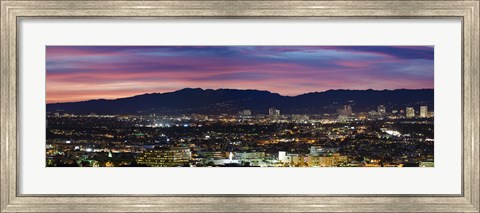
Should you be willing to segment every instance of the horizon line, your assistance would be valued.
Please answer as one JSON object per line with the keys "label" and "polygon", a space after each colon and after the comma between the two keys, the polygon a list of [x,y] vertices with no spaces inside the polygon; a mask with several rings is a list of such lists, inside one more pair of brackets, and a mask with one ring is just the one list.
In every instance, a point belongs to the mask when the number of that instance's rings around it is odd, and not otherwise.
{"label": "horizon line", "polygon": [[74,101],[60,102],[51,102],[49,103],[46,99],[46,105],[52,104],[56,104],[75,103],[81,102],[96,101],[101,100],[110,101],[122,99],[135,97],[144,95],[163,94],[172,93],[180,91],[189,89],[193,90],[197,90],[199,89],[203,91],[208,90],[215,90],[213,91],[222,90],[229,90],[250,91],[255,91],[268,92],[273,94],[277,94],[284,97],[294,97],[308,94],[317,93],[321,93],[331,91],[367,91],[371,90],[376,91],[384,91],[407,90],[432,90],[435,88],[425,88],[409,89],[405,88],[391,89],[370,89],[372,88],[366,89],[330,89],[321,91],[317,91],[307,92],[301,94],[295,95],[282,95],[282,94],[266,90],[252,89],[244,89],[226,88],[208,89],[200,88],[186,87],[184,88],[172,91],[165,92],[161,92],[143,93],[130,96],[121,97],[109,99],[103,98],[91,99]]}

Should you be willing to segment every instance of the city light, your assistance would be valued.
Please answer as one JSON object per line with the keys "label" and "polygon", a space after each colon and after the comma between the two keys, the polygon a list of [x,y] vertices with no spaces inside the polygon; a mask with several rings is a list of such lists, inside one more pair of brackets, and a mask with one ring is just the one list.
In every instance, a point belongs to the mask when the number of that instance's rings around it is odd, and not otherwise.
{"label": "city light", "polygon": [[[166,115],[156,114],[154,119],[160,119],[171,124],[160,123],[154,120],[151,115],[121,115],[113,116],[93,115],[47,116],[49,126],[47,130],[50,136],[47,140],[47,157],[52,166],[72,165],[77,166],[136,166],[175,167],[179,166],[194,167],[221,167],[225,166],[276,167],[402,167],[410,166],[425,167],[433,166],[433,119],[431,112],[411,115],[416,108],[405,110],[403,114],[393,114],[394,109],[387,111],[387,105],[383,105],[378,112],[355,112],[353,107],[341,106],[337,113],[300,115],[296,114],[280,114],[278,109],[272,107],[265,113],[254,113],[250,110],[244,110],[236,114],[207,115],[195,114],[189,116],[181,115]],[[80,127],[73,129],[64,125]],[[366,119],[357,119],[360,115]],[[73,140],[62,140],[67,137]],[[413,150],[411,153],[405,150]]]}
{"label": "city light", "polygon": [[434,95],[434,46],[298,46],[244,46],[77,46],[46,45],[46,139],[45,152],[47,167],[307,167],[434,167],[434,162]]}

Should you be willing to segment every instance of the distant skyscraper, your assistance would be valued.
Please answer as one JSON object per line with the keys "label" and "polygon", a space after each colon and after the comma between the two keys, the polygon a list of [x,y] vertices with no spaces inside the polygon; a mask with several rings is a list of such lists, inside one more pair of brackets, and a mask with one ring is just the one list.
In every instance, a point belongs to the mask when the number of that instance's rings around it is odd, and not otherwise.
{"label": "distant skyscraper", "polygon": [[415,111],[413,107],[406,107],[406,116],[407,118],[411,118],[415,117]]}
{"label": "distant skyscraper", "polygon": [[350,115],[354,113],[353,112],[351,105],[345,105],[345,112],[348,114],[346,115]]}
{"label": "distant skyscraper", "polygon": [[272,107],[270,108],[269,109],[269,115],[272,116],[279,116],[280,114],[280,110],[275,109],[277,108]]}
{"label": "distant skyscraper", "polygon": [[337,121],[341,122],[345,122],[349,120],[350,120],[351,116],[353,113],[351,105],[347,105],[349,104],[345,105],[341,108],[340,107],[337,111],[338,114]]}
{"label": "distant skyscraper", "polygon": [[425,118],[428,116],[428,110],[427,106],[420,106],[420,117]]}
{"label": "distant skyscraper", "polygon": [[377,112],[381,115],[385,115],[386,113],[386,107],[385,109],[384,105],[379,105],[378,108]]}
{"label": "distant skyscraper", "polygon": [[270,116],[274,115],[276,109],[272,107],[270,108],[269,109],[269,114]]}
{"label": "distant skyscraper", "polygon": [[338,114],[344,116],[349,116],[353,113],[351,105],[344,105],[343,107],[337,110]]}

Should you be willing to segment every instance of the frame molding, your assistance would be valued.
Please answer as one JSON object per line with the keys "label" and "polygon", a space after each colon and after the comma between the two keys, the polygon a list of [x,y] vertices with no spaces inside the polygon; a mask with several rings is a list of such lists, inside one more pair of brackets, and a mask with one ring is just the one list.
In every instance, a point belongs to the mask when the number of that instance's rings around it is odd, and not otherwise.
{"label": "frame molding", "polygon": [[[0,212],[193,212],[338,212],[480,212],[479,125],[480,117],[479,18],[479,0],[455,1],[450,0],[436,1],[386,1],[382,0],[360,1],[222,1],[125,1],[81,0],[77,1],[47,0],[20,1],[10,0],[0,0],[0,12],[1,18],[0,83],[0,177]],[[202,195],[146,196],[130,195],[108,196],[104,195],[60,196],[23,196],[17,194],[17,150],[18,142],[17,117],[17,84],[17,20],[25,18],[43,17],[53,18],[72,17],[82,18],[101,17],[105,18],[124,17],[133,18],[137,17],[210,18],[333,18],[463,18],[463,68],[462,72],[463,109],[462,127],[463,139],[463,194],[458,196],[382,196],[274,195]]]}

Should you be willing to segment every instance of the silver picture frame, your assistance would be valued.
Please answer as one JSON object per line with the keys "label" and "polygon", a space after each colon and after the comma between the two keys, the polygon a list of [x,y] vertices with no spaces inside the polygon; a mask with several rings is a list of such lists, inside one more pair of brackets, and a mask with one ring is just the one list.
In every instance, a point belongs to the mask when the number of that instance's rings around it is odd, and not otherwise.
{"label": "silver picture frame", "polygon": [[[0,99],[1,103],[0,124],[1,153],[0,167],[1,175],[0,212],[7,212],[476,212],[480,211],[479,123],[480,119],[479,20],[479,0],[463,1],[386,1],[382,0],[368,1],[228,1],[119,1],[87,0],[70,1],[56,0],[45,1],[41,0],[26,1],[0,0],[1,28],[1,53],[0,58],[1,70]],[[427,18],[433,19],[458,18],[462,20],[462,170],[462,193],[458,195],[225,195],[170,195],[166,196],[118,195],[43,195],[35,196],[18,194],[19,175],[18,170],[18,150],[20,132],[18,128],[19,107],[18,96],[18,23],[20,19],[37,18],[120,18],[288,18],[330,18],[365,19],[392,18],[396,19]]]}

